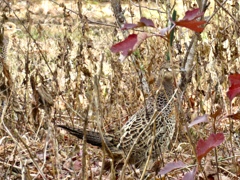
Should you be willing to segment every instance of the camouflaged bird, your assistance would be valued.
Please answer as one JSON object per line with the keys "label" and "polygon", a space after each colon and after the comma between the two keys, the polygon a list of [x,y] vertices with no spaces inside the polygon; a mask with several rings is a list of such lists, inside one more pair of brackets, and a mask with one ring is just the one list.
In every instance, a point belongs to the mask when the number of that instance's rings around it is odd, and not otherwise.
{"label": "camouflaged bird", "polygon": [[[136,165],[136,167],[142,166],[148,157],[151,144],[153,144],[151,158],[153,160],[157,160],[157,157],[167,149],[175,131],[176,121],[175,109],[174,96],[174,81],[173,72],[169,68],[163,67],[160,72],[160,80],[159,87],[154,96],[148,98],[146,102],[146,106],[142,108],[132,115],[126,123],[121,129],[119,133],[112,135],[105,134],[104,139],[105,143],[113,154],[116,152],[121,152],[122,156],[126,157],[132,147],[132,150],[128,163]],[[86,141],[91,144],[97,146],[102,147],[102,142],[101,137],[99,132],[87,131],[86,134]],[[81,139],[83,138],[83,129],[78,129],[72,128],[62,125],[57,126],[64,129],[73,135]]]}
{"label": "camouflaged bird", "polygon": [[[22,112],[24,111],[20,108],[19,101],[17,95],[14,91],[14,78],[12,78],[12,75],[10,69],[11,67],[8,61],[8,50],[11,46],[11,42],[12,36],[15,32],[19,30],[14,23],[10,22],[3,23],[5,24],[0,25],[0,93],[0,98],[1,104],[5,104],[7,98],[9,101],[9,97],[11,94],[12,102],[12,106],[14,111],[17,112]],[[0,107],[0,113],[2,108],[3,107]]]}
{"label": "camouflaged bird", "polygon": [[15,24],[11,22],[7,22],[3,24],[2,27],[0,35],[0,57],[3,58],[4,61],[8,60],[7,59],[8,48],[11,46],[11,38],[12,34],[13,34],[19,29],[17,29]]}

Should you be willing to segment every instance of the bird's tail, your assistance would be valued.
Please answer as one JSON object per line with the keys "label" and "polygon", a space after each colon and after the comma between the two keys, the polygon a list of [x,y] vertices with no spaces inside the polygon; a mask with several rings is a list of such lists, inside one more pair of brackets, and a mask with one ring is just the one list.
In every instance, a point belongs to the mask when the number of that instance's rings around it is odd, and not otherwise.
{"label": "bird's tail", "polygon": [[[91,131],[86,131],[86,139],[87,143],[91,144],[95,146],[102,147],[102,141],[100,135],[100,133],[99,132]],[[80,129],[72,128],[62,125],[56,125],[59,127],[69,132],[70,134],[75,136],[80,139],[83,139],[84,132],[83,129]]]}
{"label": "bird's tail", "polygon": [[[88,131],[87,129],[86,134],[86,139],[87,143],[91,144],[95,146],[102,147],[102,143],[101,134],[98,132],[92,131]],[[56,125],[59,127],[69,132],[70,134],[75,136],[80,139],[83,139],[84,132],[83,129],[71,128],[67,126],[63,125]],[[114,146],[116,147],[114,140],[110,135],[104,135],[104,139],[107,146],[110,148]]]}

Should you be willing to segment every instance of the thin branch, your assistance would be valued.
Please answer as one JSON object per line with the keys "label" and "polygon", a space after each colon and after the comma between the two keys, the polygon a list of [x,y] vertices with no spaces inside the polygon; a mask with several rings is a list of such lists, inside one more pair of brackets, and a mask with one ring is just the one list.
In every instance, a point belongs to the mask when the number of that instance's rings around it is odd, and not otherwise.
{"label": "thin branch", "polygon": [[[126,167],[126,165],[127,165],[130,158],[132,152],[135,146],[137,145],[138,141],[142,135],[144,132],[145,134],[146,129],[150,127],[156,120],[156,116],[157,117],[167,108],[170,103],[172,103],[173,100],[174,102],[174,98],[178,90],[177,88],[174,93],[168,102],[163,109],[159,112],[155,109],[155,110],[149,122],[145,127],[139,134],[132,145],[131,149],[130,149],[124,162],[124,165],[122,169],[121,175],[119,179],[122,180],[124,179],[124,175]],[[157,134],[156,135],[157,137]]]}

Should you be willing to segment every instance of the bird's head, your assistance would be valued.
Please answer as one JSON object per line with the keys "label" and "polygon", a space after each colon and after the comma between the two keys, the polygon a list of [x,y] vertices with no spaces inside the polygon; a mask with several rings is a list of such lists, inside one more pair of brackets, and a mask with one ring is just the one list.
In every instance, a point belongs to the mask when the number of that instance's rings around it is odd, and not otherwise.
{"label": "bird's head", "polygon": [[18,29],[16,25],[14,23],[10,22],[7,22],[2,25],[3,26],[4,34],[5,35],[11,35],[17,31],[21,29]]}
{"label": "bird's head", "polygon": [[179,70],[179,66],[176,64],[170,63],[166,63],[162,65],[160,69],[160,79],[167,81],[169,81],[173,80],[176,75],[178,74]]}

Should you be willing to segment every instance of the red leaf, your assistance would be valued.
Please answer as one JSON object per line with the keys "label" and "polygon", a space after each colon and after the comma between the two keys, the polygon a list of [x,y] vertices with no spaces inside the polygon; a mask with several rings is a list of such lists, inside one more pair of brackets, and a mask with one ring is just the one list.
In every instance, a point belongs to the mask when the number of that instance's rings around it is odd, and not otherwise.
{"label": "red leaf", "polygon": [[230,118],[231,118],[235,120],[240,120],[240,112],[237,112],[237,113],[226,116]]}
{"label": "red leaf", "polygon": [[205,14],[199,10],[201,9],[197,8],[196,9],[190,10],[186,12],[184,18],[181,20],[186,20],[190,21],[202,16],[203,15]]}
{"label": "red leaf", "polygon": [[202,27],[198,27],[206,23],[206,21],[198,21],[194,20],[190,21],[186,20],[186,21],[184,20],[183,20],[176,22],[177,27],[178,26],[185,27],[199,33],[203,31],[204,28]]}
{"label": "red leaf", "polygon": [[197,154],[198,161],[200,162],[203,157],[207,155],[207,153],[211,151],[214,148],[218,146],[224,141],[224,137],[223,133],[218,133],[216,134],[211,134],[206,141],[205,141],[201,139],[198,141],[196,150]]}
{"label": "red leaf", "polygon": [[194,10],[188,11],[186,12],[184,18],[181,20],[174,23],[179,26],[188,28],[196,32],[202,32],[204,28],[200,26],[206,23],[206,21],[197,21],[196,19],[204,14],[205,13],[201,12],[199,8],[195,9],[192,9]]}
{"label": "red leaf", "polygon": [[239,95],[240,95],[240,74],[232,74],[234,75],[229,75],[229,80],[231,85],[227,93],[227,95],[231,102],[233,98]]}
{"label": "red leaf", "polygon": [[120,29],[125,30],[132,29],[140,27],[148,26],[149,27],[155,27],[155,26],[152,20],[150,19],[148,19],[144,17],[143,17],[139,20],[141,21],[136,24],[126,23],[125,23],[123,27]]}
{"label": "red leaf", "polygon": [[123,56],[123,60],[124,59],[134,51],[135,51],[142,42],[148,37],[147,33],[141,33],[137,34],[132,34],[128,36],[125,40],[114,45],[109,49],[114,53],[120,52]]}
{"label": "red leaf", "polygon": [[193,169],[193,170],[185,174],[182,180],[195,180],[196,172],[196,168]]}
{"label": "red leaf", "polygon": [[133,29],[139,26],[137,25],[139,24],[126,23],[125,23],[123,27],[120,29],[123,30]]}
{"label": "red leaf", "polygon": [[109,49],[114,53],[120,52],[124,55],[126,56],[128,55],[130,51],[132,51],[134,46],[137,42],[137,36],[136,34],[132,34],[128,36],[125,40],[114,45]]}
{"label": "red leaf", "polygon": [[148,19],[144,17],[143,16],[140,20],[140,22],[144,23],[146,25],[144,26],[154,27],[155,27],[155,26],[152,20],[150,19]]}
{"label": "red leaf", "polygon": [[159,173],[160,175],[164,175],[171,171],[175,169],[182,168],[186,166],[183,162],[179,161],[177,162],[172,162],[167,164],[162,168],[164,169],[161,169]]}
{"label": "red leaf", "polygon": [[191,127],[197,124],[204,122],[208,122],[208,117],[206,114],[202,116],[200,116],[194,119],[194,121],[189,124],[188,127]]}

